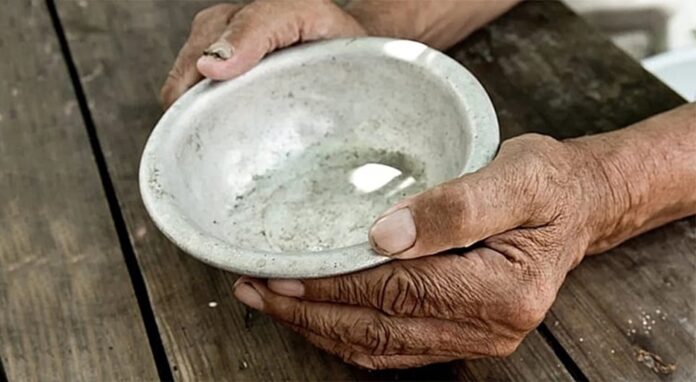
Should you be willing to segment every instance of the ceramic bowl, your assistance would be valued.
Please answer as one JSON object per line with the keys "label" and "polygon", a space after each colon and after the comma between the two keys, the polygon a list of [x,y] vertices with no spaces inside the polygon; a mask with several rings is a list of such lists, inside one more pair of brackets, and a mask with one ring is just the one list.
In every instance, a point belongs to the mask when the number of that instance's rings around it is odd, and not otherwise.
{"label": "ceramic bowl", "polygon": [[499,134],[495,113],[487,94],[473,75],[451,58],[418,42],[377,38],[357,38],[305,44],[273,53],[248,73],[227,82],[202,81],[180,98],[162,117],[149,138],[141,160],[140,187],[145,206],[159,229],[184,251],[209,264],[232,272],[262,277],[317,277],[346,273],[378,265],[390,259],[372,252],[367,242],[367,229],[380,213],[405,196],[478,169],[490,161],[498,148]]}

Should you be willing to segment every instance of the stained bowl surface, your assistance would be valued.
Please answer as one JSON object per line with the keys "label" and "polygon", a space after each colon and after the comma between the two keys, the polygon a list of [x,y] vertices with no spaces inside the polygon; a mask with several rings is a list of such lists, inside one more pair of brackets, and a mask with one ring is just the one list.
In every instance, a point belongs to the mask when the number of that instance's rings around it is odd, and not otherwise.
{"label": "stained bowl surface", "polygon": [[164,234],[186,252],[207,263],[237,273],[263,277],[320,277],[350,272],[374,266],[390,259],[375,254],[367,243],[367,229],[377,215],[402,198],[483,166],[493,158],[500,140],[494,109],[482,86],[466,69],[445,55],[417,42],[379,38],[338,39],[301,45],[272,54],[246,74],[227,82],[203,81],[186,93],[166,112],[153,131],[144,150],[140,170],[140,189],[146,208]]}

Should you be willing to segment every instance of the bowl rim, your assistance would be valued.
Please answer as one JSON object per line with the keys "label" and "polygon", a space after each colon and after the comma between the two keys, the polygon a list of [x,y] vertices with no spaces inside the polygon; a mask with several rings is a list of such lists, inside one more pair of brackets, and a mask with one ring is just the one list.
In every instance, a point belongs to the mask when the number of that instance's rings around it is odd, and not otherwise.
{"label": "bowl rim", "polygon": [[[172,133],[168,125],[194,101],[198,95],[214,87],[234,84],[234,80],[218,83],[206,79],[191,88],[166,111],[150,134],[142,155],[139,171],[139,188],[145,208],[155,224],[164,235],[186,253],[212,266],[236,273],[259,277],[284,278],[306,278],[331,276],[358,271],[390,261],[389,257],[379,255],[374,252],[367,241],[351,246],[315,252],[275,252],[244,249],[202,231],[186,217],[172,201],[159,182],[158,154],[167,135]],[[378,37],[361,37],[357,38],[327,40],[303,44],[270,54],[248,73],[270,67],[291,60],[298,64],[321,56],[356,53],[383,56],[408,62],[427,71],[451,90],[465,112],[468,124],[472,128],[470,145],[462,174],[475,171],[486,165],[494,157],[500,141],[497,117],[491,101],[482,85],[467,69],[450,57],[421,43],[413,41]],[[420,53],[414,57],[413,52]]]}

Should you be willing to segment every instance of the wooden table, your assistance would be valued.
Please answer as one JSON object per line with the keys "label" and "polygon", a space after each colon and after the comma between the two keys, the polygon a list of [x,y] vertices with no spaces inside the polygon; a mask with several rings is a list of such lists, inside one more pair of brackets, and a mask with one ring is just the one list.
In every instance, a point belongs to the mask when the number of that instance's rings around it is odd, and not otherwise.
{"label": "wooden table", "polygon": [[[184,41],[193,15],[210,2],[137,0],[62,1],[6,0],[0,2],[0,281],[0,380],[196,380],[481,379],[546,380],[696,380],[696,218],[685,219],[639,237],[604,255],[590,258],[570,274],[545,322],[507,359],[451,363],[413,370],[369,372],[353,368],[311,347],[305,341],[269,320],[248,312],[230,296],[235,275],[211,268],[182,253],[155,228],[141,204],[137,180],[139,158],[146,138],[161,114],[156,95],[174,57]],[[493,98],[505,138],[532,131],[562,138],[613,130],[683,103],[681,99],[560,3],[526,2],[448,52],[477,75]]]}

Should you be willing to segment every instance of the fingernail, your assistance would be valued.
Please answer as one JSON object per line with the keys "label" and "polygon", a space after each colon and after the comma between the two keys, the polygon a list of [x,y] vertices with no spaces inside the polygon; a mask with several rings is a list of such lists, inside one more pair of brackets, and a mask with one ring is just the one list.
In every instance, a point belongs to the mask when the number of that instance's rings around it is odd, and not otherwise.
{"label": "fingernail", "polygon": [[275,292],[285,296],[294,297],[302,297],[304,294],[304,286],[302,282],[298,280],[281,279],[268,280],[268,287]]}
{"label": "fingernail", "polygon": [[239,301],[248,306],[254,309],[259,310],[263,309],[263,300],[260,294],[247,282],[243,282],[238,285],[234,290],[233,294]]}
{"label": "fingernail", "polygon": [[226,60],[230,58],[233,54],[233,50],[232,46],[225,42],[216,42],[209,46],[203,53],[204,56],[208,56],[220,60]]}
{"label": "fingernail", "polygon": [[380,218],[374,223],[369,232],[370,240],[376,250],[381,254],[389,256],[400,253],[413,246],[416,240],[416,229],[412,214],[409,208],[402,208]]}

